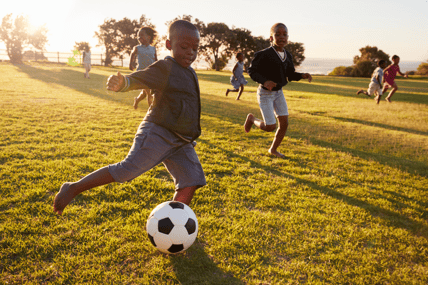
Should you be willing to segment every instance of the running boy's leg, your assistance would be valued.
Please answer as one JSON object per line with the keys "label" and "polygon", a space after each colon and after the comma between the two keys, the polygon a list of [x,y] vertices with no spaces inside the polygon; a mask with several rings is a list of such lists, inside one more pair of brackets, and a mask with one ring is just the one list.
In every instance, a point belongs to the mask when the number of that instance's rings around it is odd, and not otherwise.
{"label": "running boy's leg", "polygon": [[63,184],[60,189],[60,190],[56,195],[54,199],[54,212],[61,214],[66,206],[70,203],[73,198],[84,191],[91,189],[95,187],[115,182],[114,178],[111,175],[108,170],[108,167],[104,167],[100,169],[91,173],[83,178],[77,182],[72,183],[68,182]]}
{"label": "running boy's leg", "polygon": [[269,153],[276,156],[281,158],[285,158],[285,156],[279,152],[278,153],[277,149],[285,136],[288,126],[288,115],[286,116],[278,116],[279,128],[278,128],[274,139],[270,149],[269,148]]}
{"label": "running boy's leg", "polygon": [[392,84],[392,89],[388,95],[385,99],[386,101],[391,102],[390,99],[393,95],[398,89],[398,87],[396,83],[394,82],[393,86]]}
{"label": "running boy's leg", "polygon": [[192,187],[187,187],[180,189],[176,190],[173,200],[181,202],[187,205],[190,205],[192,199],[195,192],[199,187],[197,186],[190,186]]}
{"label": "running boy's leg", "polygon": [[138,96],[134,98],[134,106],[133,104],[134,109],[137,109],[138,107],[139,102],[141,101],[148,95],[150,96],[149,90],[142,90]]}
{"label": "running boy's leg", "polygon": [[236,99],[236,100],[240,100],[239,99],[244,90],[244,86],[242,83],[240,86],[239,93]]}
{"label": "running boy's leg", "polygon": [[251,130],[252,125],[254,125],[258,128],[265,131],[270,132],[274,131],[276,127],[276,124],[266,125],[264,121],[257,118],[252,114],[250,114],[252,113],[248,114],[246,120],[244,124],[244,128],[247,133]]}

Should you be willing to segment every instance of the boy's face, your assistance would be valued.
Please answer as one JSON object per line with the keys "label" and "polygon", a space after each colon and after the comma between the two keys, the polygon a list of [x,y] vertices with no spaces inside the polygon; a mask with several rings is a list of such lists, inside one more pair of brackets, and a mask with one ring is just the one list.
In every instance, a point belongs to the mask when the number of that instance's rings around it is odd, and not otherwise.
{"label": "boy's face", "polygon": [[171,51],[171,55],[181,66],[186,68],[190,66],[196,59],[199,46],[200,38],[199,33],[200,32],[186,29],[182,29],[178,34],[174,36],[169,40],[166,41],[166,45],[167,49]]}
{"label": "boy's face", "polygon": [[281,25],[276,27],[273,34],[271,34],[270,39],[274,45],[278,47],[283,48],[288,44],[288,37],[289,37],[288,33],[288,29],[285,27]]}
{"label": "boy's face", "polygon": [[397,64],[395,65],[399,64],[400,60],[400,58],[398,57],[393,59],[394,64]]}
{"label": "boy's face", "polygon": [[144,30],[140,30],[138,33],[138,42],[139,40],[140,44],[145,45],[149,45],[150,41],[150,36],[147,35]]}
{"label": "boy's face", "polygon": [[385,61],[384,63],[380,64],[380,68],[385,69],[387,64],[386,63]]}

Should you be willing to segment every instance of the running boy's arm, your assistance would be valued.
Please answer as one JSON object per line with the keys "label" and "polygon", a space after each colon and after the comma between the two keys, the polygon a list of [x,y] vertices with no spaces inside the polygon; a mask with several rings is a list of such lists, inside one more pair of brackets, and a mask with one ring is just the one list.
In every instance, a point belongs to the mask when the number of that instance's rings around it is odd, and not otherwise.
{"label": "running boy's arm", "polygon": [[238,66],[238,63],[236,63],[232,71],[233,75],[236,81],[237,80],[238,80],[235,74],[235,72]]}
{"label": "running boy's arm", "polygon": [[134,47],[131,53],[130,57],[129,68],[130,70],[134,70],[135,68],[135,62],[137,54],[137,50],[136,47]]}
{"label": "running boy's arm", "polygon": [[268,81],[268,78],[264,77],[262,73],[265,68],[263,64],[264,59],[263,58],[263,54],[260,52],[256,52],[254,57],[248,70],[248,74],[250,75],[251,79],[263,85],[264,85],[264,83]]}
{"label": "running boy's arm", "polygon": [[398,73],[402,76],[406,78],[408,78],[408,75],[407,74],[403,74],[400,69],[400,67],[397,72]]}

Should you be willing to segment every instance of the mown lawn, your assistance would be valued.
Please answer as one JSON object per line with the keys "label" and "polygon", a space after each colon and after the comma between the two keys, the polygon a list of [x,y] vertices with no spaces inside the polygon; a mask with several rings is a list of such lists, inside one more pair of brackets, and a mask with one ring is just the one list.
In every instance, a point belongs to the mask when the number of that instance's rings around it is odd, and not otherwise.
{"label": "mown lawn", "polygon": [[130,73],[126,69],[94,67],[89,80],[83,78],[83,68],[35,64],[14,65],[0,62],[0,125],[2,130],[0,148],[0,284],[368,284],[428,284],[428,79],[398,79],[399,90],[390,104],[382,100],[378,106],[373,100],[356,94],[356,90],[368,88],[369,79],[319,76],[310,84],[305,81],[290,84],[284,88],[291,116],[289,130],[280,150],[287,159],[274,159],[266,154],[274,135],[254,129],[247,135],[242,126],[248,112],[260,116],[256,96],[256,84],[249,79],[240,101],[233,100],[236,92],[224,97],[226,89],[230,88],[228,72],[198,71],[202,96],[202,136],[198,139],[196,149],[204,168],[208,185],[198,190],[191,206],[199,220],[199,234],[195,244],[182,254],[169,256],[160,253],[150,244],[145,231],[146,218],[156,205],[173,197],[173,182],[162,164],[129,183],[106,185],[83,193],[58,216],[53,213],[52,204],[54,196],[63,182],[74,181],[99,168],[122,160],[128,152],[137,128],[147,110],[147,102],[141,103],[138,111],[132,108],[133,98],[140,92],[116,93],[105,90],[106,77],[117,72]]}

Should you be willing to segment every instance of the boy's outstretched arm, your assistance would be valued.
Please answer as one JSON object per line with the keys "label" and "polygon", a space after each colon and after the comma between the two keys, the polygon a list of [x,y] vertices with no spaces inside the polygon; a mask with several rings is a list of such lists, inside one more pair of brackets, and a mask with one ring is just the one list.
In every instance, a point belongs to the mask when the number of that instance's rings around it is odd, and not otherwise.
{"label": "boy's outstretched arm", "polygon": [[107,84],[106,82],[107,89],[113,91],[117,92],[124,88],[125,82],[124,84],[125,78],[118,70],[117,75],[111,75],[107,80]]}
{"label": "boy's outstretched arm", "polygon": [[312,80],[312,76],[308,73],[304,73],[303,75],[302,73],[302,78],[304,79],[308,79],[309,84]]}

